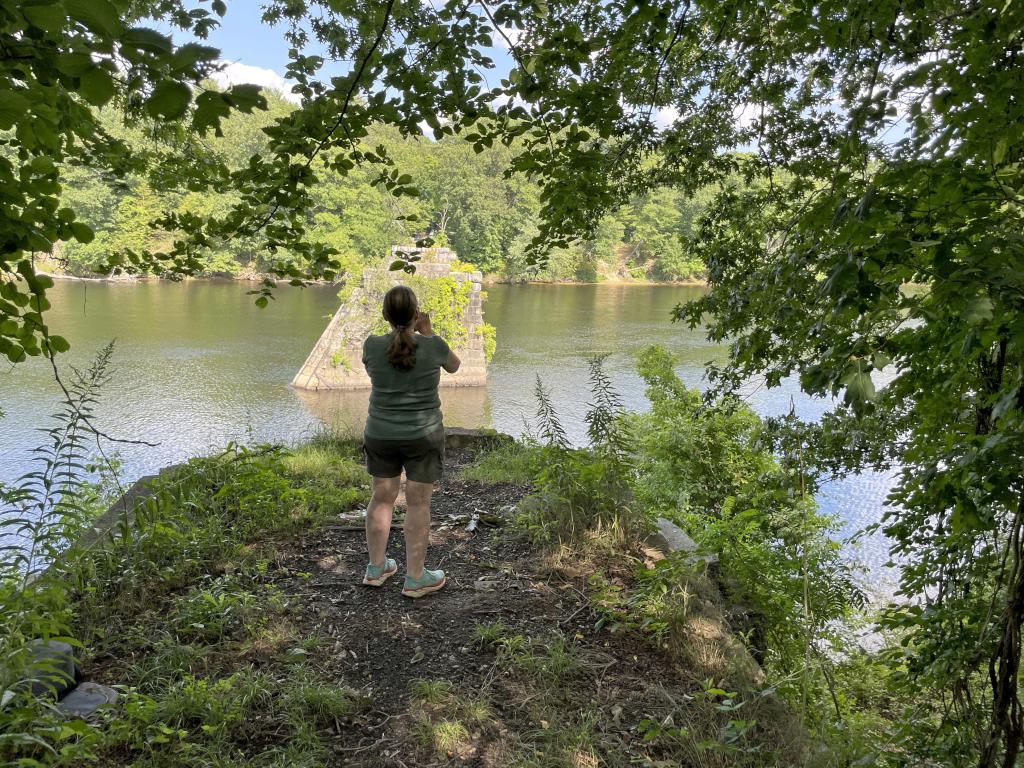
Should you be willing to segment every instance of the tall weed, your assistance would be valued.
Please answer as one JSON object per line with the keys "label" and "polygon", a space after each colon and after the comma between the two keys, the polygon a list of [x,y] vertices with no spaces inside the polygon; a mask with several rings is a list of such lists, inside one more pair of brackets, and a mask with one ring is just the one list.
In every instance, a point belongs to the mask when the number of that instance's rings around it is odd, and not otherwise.
{"label": "tall weed", "polygon": [[536,491],[522,503],[522,520],[535,539],[546,541],[569,541],[582,539],[589,532],[599,529],[611,532],[618,541],[624,541],[643,527],[644,521],[636,514],[631,484],[632,466],[630,460],[627,426],[623,418],[621,401],[603,370],[604,355],[590,359],[590,382],[592,397],[586,417],[590,445],[588,449],[572,448],[549,395],[538,376],[536,387],[538,433],[545,442],[541,449],[542,459],[535,483]]}

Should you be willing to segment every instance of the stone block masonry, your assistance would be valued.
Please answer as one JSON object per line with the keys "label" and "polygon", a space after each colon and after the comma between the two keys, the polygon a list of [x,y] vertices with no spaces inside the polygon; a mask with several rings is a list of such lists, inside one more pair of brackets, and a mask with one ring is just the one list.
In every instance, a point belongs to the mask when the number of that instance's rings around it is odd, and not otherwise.
{"label": "stone block masonry", "polygon": [[379,320],[384,293],[392,286],[403,282],[404,272],[389,272],[387,267],[401,252],[408,253],[412,250],[421,256],[415,275],[424,278],[451,278],[461,285],[470,282],[472,290],[462,319],[468,335],[465,344],[453,347],[463,362],[457,374],[441,373],[440,387],[485,386],[487,377],[483,332],[482,275],[479,271],[465,272],[451,269],[458,256],[448,248],[413,249],[393,247],[390,259],[379,267],[364,270],[361,281],[337,311],[292,382],[293,387],[309,390],[350,389],[368,389],[372,385],[361,361],[362,344]]}

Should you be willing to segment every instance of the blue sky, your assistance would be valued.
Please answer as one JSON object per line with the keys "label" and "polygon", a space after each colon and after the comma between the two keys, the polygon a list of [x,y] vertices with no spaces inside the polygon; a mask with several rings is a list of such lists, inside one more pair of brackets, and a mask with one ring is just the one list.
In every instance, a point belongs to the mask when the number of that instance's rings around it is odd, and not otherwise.
{"label": "blue sky", "polygon": [[270,27],[262,22],[262,3],[257,0],[233,0],[227,4],[227,13],[221,21],[221,26],[212,32],[208,40],[209,44],[221,49],[223,58],[247,65],[270,69],[282,75],[288,60],[288,45],[284,39],[285,26]]}

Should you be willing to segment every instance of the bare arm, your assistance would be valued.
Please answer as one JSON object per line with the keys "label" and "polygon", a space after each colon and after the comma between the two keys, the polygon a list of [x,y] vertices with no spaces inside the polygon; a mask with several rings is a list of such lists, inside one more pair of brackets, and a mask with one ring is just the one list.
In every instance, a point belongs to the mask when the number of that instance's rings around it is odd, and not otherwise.
{"label": "bare arm", "polygon": [[[419,312],[414,325],[414,329],[423,336],[429,337],[433,335],[429,314],[424,312]],[[446,360],[442,365],[443,370],[453,375],[461,367],[461,360],[454,351],[450,351]]]}
{"label": "bare arm", "polygon": [[461,360],[454,351],[450,351],[447,360],[442,366],[444,370],[453,375],[459,368],[461,364]]}

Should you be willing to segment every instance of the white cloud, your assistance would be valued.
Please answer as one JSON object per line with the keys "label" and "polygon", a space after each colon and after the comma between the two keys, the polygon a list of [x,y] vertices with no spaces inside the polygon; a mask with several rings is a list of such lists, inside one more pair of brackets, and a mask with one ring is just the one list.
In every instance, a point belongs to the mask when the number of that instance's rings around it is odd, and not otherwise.
{"label": "white cloud", "polygon": [[424,136],[433,139],[437,139],[433,129],[431,127],[426,121],[421,121],[417,124]]}
{"label": "white cloud", "polygon": [[491,88],[492,95],[490,99],[490,103],[495,109],[500,108],[509,104],[529,109],[530,103],[518,96],[510,97],[507,93],[493,94],[496,88]]}
{"label": "white cloud", "polygon": [[663,107],[657,109],[654,114],[654,120],[655,124],[658,128],[663,129],[670,127],[679,118],[681,113],[677,107],[671,105]]}
{"label": "white cloud", "polygon": [[214,80],[222,87],[239,84],[254,84],[280,92],[285,99],[295,104],[299,104],[301,100],[299,96],[291,92],[292,85],[283,77],[272,69],[234,62],[225,62],[221,61],[222,68],[213,75]]}
{"label": "white cloud", "polygon": [[509,43],[517,46],[524,33],[523,31],[512,27],[499,26],[497,31],[492,32],[492,47],[509,51]]}
{"label": "white cloud", "polygon": [[[752,127],[755,120],[761,116],[762,106],[754,103],[744,102],[733,108],[733,119],[737,128],[741,130],[746,130]],[[768,108],[764,108],[767,113]]]}

